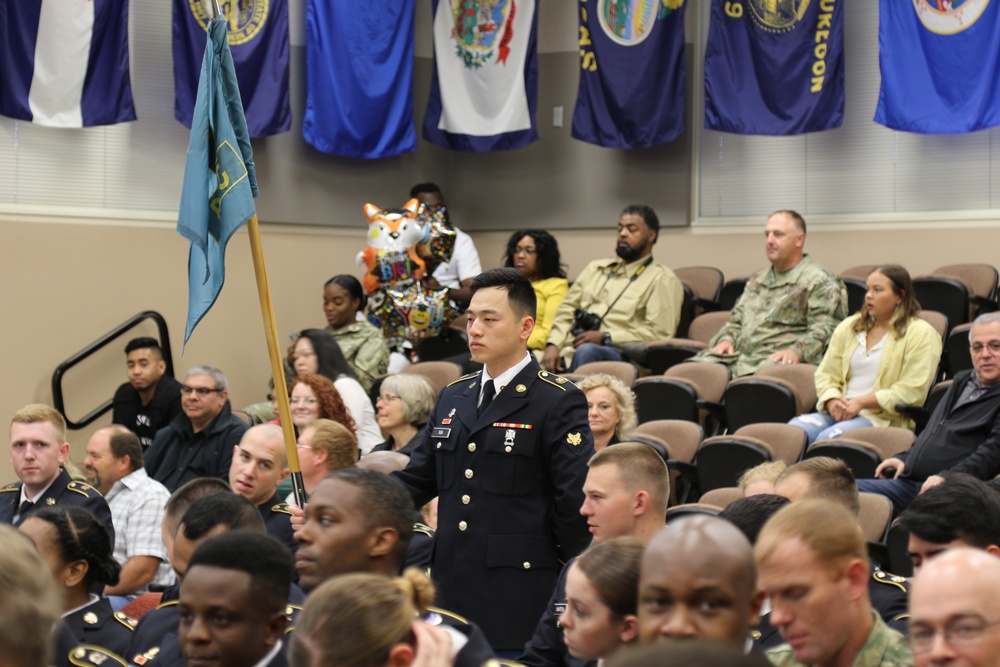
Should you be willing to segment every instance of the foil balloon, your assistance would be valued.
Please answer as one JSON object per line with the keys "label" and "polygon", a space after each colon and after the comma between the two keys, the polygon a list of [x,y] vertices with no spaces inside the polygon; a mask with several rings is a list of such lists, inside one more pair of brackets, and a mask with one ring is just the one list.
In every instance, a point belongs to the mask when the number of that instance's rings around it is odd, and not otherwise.
{"label": "foil balloon", "polygon": [[426,263],[418,251],[418,246],[427,240],[429,228],[417,219],[418,199],[409,199],[402,209],[383,210],[370,203],[365,204],[364,212],[368,222],[367,247],[358,254],[357,262],[367,268],[362,284],[370,294],[382,286],[419,280],[426,273]]}
{"label": "foil balloon", "polygon": [[428,230],[428,239],[425,245],[426,251],[421,253],[426,262],[426,271],[428,275],[432,274],[441,263],[450,262],[454,249],[456,237],[456,232],[449,222],[446,209],[443,207],[431,213],[422,203],[417,212],[418,219]]}
{"label": "foil balloon", "polygon": [[387,341],[391,347],[397,347],[408,341],[414,344],[425,338],[437,336],[448,323],[457,316],[457,311],[449,302],[447,289],[426,289],[420,282],[412,282],[406,285],[388,286],[371,294],[368,301],[368,317],[372,323],[382,328]]}

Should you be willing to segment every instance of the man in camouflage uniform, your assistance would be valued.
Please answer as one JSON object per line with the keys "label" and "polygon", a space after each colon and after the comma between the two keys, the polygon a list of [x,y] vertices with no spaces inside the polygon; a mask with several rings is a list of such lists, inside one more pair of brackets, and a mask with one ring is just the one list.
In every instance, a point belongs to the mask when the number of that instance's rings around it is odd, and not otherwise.
{"label": "man in camouflage uniform", "polygon": [[773,516],[761,531],[755,547],[760,586],[768,594],[771,604],[770,620],[788,643],[767,651],[768,658],[778,667],[857,665],[867,667],[898,667],[912,665],[909,647],[901,634],[889,628],[872,608],[868,594],[869,567],[864,536],[855,516],[842,505],[814,498],[791,503]]}
{"label": "man in camouflage uniform", "polygon": [[803,251],[806,232],[805,221],[795,211],[777,211],[769,217],[765,228],[766,250],[771,267],[756,274],[750,279],[742,296],[733,308],[730,319],[712,340],[710,348],[693,357],[691,361],[726,363],[734,377],[750,375],[766,365],[800,363],[819,364],[834,328],[847,314],[847,295],[845,286],[835,275],[812,261]]}

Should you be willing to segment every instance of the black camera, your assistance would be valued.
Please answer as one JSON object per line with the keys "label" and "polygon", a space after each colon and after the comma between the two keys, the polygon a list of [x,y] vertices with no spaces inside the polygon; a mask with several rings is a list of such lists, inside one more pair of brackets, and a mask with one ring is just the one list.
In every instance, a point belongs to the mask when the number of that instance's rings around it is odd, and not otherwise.
{"label": "black camera", "polygon": [[575,336],[587,331],[594,331],[600,329],[602,318],[585,310],[577,308],[574,312],[574,321],[570,332]]}

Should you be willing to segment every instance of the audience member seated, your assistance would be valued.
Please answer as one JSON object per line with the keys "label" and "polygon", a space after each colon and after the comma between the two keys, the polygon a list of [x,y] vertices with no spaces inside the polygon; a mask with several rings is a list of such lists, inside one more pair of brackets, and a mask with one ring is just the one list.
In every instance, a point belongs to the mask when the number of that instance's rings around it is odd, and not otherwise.
{"label": "audience member seated", "polygon": [[848,305],[846,287],[833,273],[815,263],[803,250],[806,234],[806,223],[795,211],[778,211],[769,216],[765,229],[765,250],[771,266],[751,277],[743,294],[734,306],[729,321],[714,337],[708,349],[691,358],[695,362],[712,362],[726,364],[734,377],[750,375],[766,365],[800,363],[819,364],[836,325],[846,317]]}
{"label": "audience member seated", "polygon": [[[328,419],[319,419],[312,422],[302,429],[297,442],[297,448],[305,492],[311,495],[320,482],[333,471],[354,466],[358,460],[357,438],[351,430],[342,424]],[[288,495],[285,503],[294,504],[294,495]]]}
{"label": "audience member seated", "polygon": [[562,265],[557,241],[551,234],[542,230],[521,230],[513,233],[507,244],[503,266],[516,268],[530,280],[535,291],[537,302],[535,325],[527,344],[530,351],[543,351],[557,311],[569,288],[564,266]]}
{"label": "audience member seated", "polygon": [[804,429],[810,444],[817,440],[836,438],[853,429],[870,426],[914,427],[912,420],[896,412],[897,404],[922,405],[935,377],[942,350],[942,339],[934,328],[918,316],[920,310],[911,279],[905,268],[897,265],[883,265],[868,276],[865,303],[861,311],[840,323],[834,331],[829,347],[815,374],[818,412],[795,417],[790,423]]}
{"label": "audience member seated", "polygon": [[356,424],[358,440],[362,453],[366,453],[382,441],[371,400],[366,390],[357,380],[355,372],[348,363],[333,337],[327,332],[316,329],[307,329],[302,331],[288,353],[289,362],[293,365],[296,374],[300,376],[309,373],[321,375],[331,380]]}
{"label": "audience member seated", "polygon": [[749,469],[743,473],[737,481],[737,485],[743,493],[744,497],[749,497],[760,494],[774,494],[774,482],[788,466],[784,461],[768,461]]}
{"label": "audience member seated", "polygon": [[757,572],[752,548],[746,537],[732,523],[714,516],[697,515],[683,517],[667,525],[652,539],[642,559],[639,587],[639,639],[642,644],[670,643],[678,639],[702,638],[729,644],[741,650],[745,650],[751,630],[757,625],[765,594],[757,589]]}
{"label": "audience member seated", "polygon": [[345,575],[326,582],[309,596],[291,641],[289,664],[293,667],[314,667],[318,665],[336,665],[340,667],[409,667],[416,664],[439,667],[451,667],[456,652],[464,646],[466,638],[448,625],[438,625],[439,614],[429,611],[434,595],[434,588],[428,577],[414,568],[394,579],[363,573]]}
{"label": "audience member seated", "polygon": [[642,205],[630,205],[624,209],[619,218],[616,245],[617,260],[606,259],[593,261],[584,268],[559,306],[545,348],[542,365],[551,372],[562,372],[567,366],[571,372],[584,363],[605,360],[626,360],[625,346],[638,347],[653,340],[672,337],[679,323],[683,298],[683,285],[669,268],[653,260],[652,249],[658,239],[660,222],[652,208]]}
{"label": "audience member seated", "polygon": [[637,420],[634,393],[619,380],[611,375],[603,374],[594,374],[588,376],[577,385],[586,395],[588,406],[588,419],[594,438],[594,447],[597,452],[609,445],[617,444],[637,427]]}
{"label": "audience member seated", "polygon": [[386,377],[380,388],[380,394],[376,404],[378,423],[386,439],[375,447],[372,451],[396,451],[409,456],[410,452],[417,441],[413,439],[428,421],[435,402],[435,390],[426,377],[417,374],[405,373]]}
{"label": "audience member seated", "polygon": [[59,656],[59,661],[53,660],[53,632],[59,620],[61,609],[60,594],[45,563],[29,539],[11,526],[0,525],[0,599],[3,603],[0,607],[0,654],[3,667],[40,667],[61,663],[67,659],[68,655]]}
{"label": "audience member seated", "polygon": [[88,481],[105,497],[110,509],[115,530],[114,557],[122,567],[117,585],[106,588],[103,594],[123,596],[142,593],[151,585],[160,589],[169,585],[173,579],[161,533],[164,510],[170,494],[162,484],[150,478],[144,468],[143,450],[138,436],[123,426],[117,425],[97,430],[91,437],[87,445],[84,466]]}
{"label": "audience member seated", "polygon": [[946,473],[965,472],[983,480],[996,476],[1000,470],[1000,313],[987,313],[976,318],[970,330],[970,347],[974,370],[959,372],[931,415],[925,428],[908,451],[883,461],[876,470],[876,477],[884,477],[890,468],[895,470],[892,479],[865,479],[857,481],[860,491],[884,494],[891,500],[898,515],[918,494],[942,482]]}
{"label": "audience member seated", "polygon": [[192,555],[180,591],[179,640],[185,665],[242,665],[260,667],[286,667],[284,638],[289,621],[286,611],[288,593],[294,571],[292,555],[277,540],[253,531],[239,530],[212,537],[198,547]]}
{"label": "audience member seated", "polygon": [[111,513],[107,503],[98,491],[86,483],[73,480],[63,466],[68,464],[70,446],[66,439],[66,423],[61,414],[52,407],[41,404],[31,404],[17,411],[12,418],[9,434],[10,440],[9,454],[13,470],[20,481],[0,488],[0,522],[19,526],[29,516],[39,509],[53,505],[82,507],[98,518],[114,537],[114,528]]}
{"label": "audience member seated", "polygon": [[249,426],[232,414],[227,388],[227,381],[221,370],[208,366],[195,366],[185,375],[181,389],[183,414],[179,415],[156,434],[154,441],[145,455],[145,466],[148,474],[172,492],[187,482],[200,477],[216,477],[227,479],[233,449]]}
{"label": "audience member seated", "polygon": [[[617,537],[632,537],[646,544],[664,525],[664,518],[670,494],[669,474],[665,462],[654,449],[642,443],[627,442],[601,450],[588,461],[589,470],[583,487],[585,498],[579,512],[586,517],[595,545]],[[560,631],[559,616],[567,607],[567,573],[576,560],[571,558],[563,568],[550,600],[518,662],[528,667],[582,667],[590,659],[577,659],[570,654]]]}
{"label": "audience member seated", "polygon": [[[789,466],[775,481],[775,493],[795,502],[807,499],[817,499],[841,505],[857,518],[860,512],[860,495],[851,470],[843,461],[826,457],[813,457]],[[868,582],[869,596],[872,605],[889,627],[905,634],[908,584],[905,578],[878,570],[873,565]]]}
{"label": "audience member seated", "polygon": [[[305,522],[295,534],[300,545],[296,560],[301,585],[311,599],[332,581],[345,581],[348,575],[360,573],[376,575],[386,582],[398,576],[406,562],[414,529],[413,519],[415,511],[412,499],[402,484],[386,474],[369,470],[345,469],[333,473],[319,485],[306,508]],[[430,608],[434,621],[461,633],[463,640],[455,661],[456,667],[480,667],[493,654],[480,629],[446,610]],[[375,623],[385,621],[385,609],[375,606]]]}
{"label": "audience member seated", "polygon": [[889,628],[872,608],[868,595],[869,564],[864,536],[855,515],[839,504],[814,499],[794,502],[779,511],[763,528],[754,547],[761,585],[770,602],[770,620],[788,643],[768,651],[768,657],[777,667],[805,665],[820,667],[840,667],[844,665],[909,665],[908,646],[900,633]]}
{"label": "audience member seated", "polygon": [[357,379],[366,391],[370,390],[376,376],[382,375],[387,371],[389,362],[389,350],[382,331],[367,321],[360,313],[364,310],[366,299],[361,283],[353,276],[341,274],[332,278],[324,285],[323,306],[328,324],[325,330],[333,336],[345,358],[354,370]]}
{"label": "audience member seated", "polygon": [[145,449],[150,446],[157,431],[164,427],[182,411],[181,404],[180,383],[172,376],[166,374],[166,364],[157,340],[149,337],[133,338],[125,347],[128,381],[118,388],[113,398],[112,423],[121,425],[136,433]]}
{"label": "audience member seated", "polygon": [[357,434],[357,426],[332,382],[323,376],[315,374],[306,374],[293,378],[290,382],[290,405],[293,424],[297,432],[318,419],[329,419],[345,425]]}
{"label": "audience member seated", "polygon": [[229,483],[232,491],[248,500],[261,512],[268,534],[277,539],[293,553],[297,547],[290,522],[289,504],[282,501],[278,493],[278,485],[289,473],[282,429],[275,424],[260,424],[249,429],[234,449],[229,474]]}
{"label": "audience member seated", "polygon": [[559,618],[568,652],[577,660],[603,661],[622,647],[633,643],[637,637],[637,601],[639,569],[645,543],[637,538],[617,537],[593,546],[577,557],[567,573],[566,584],[567,605]]}
{"label": "audience member seated", "polygon": [[92,592],[117,585],[121,566],[113,559],[111,538],[104,526],[87,511],[79,507],[48,506],[34,513],[20,526],[20,530],[33,541],[62,593],[63,606],[62,621],[78,643],[102,647],[119,655],[125,655],[129,647],[135,622],[123,615],[114,611],[109,600]]}
{"label": "audience member seated", "polygon": [[441,263],[435,270],[431,276],[425,279],[425,285],[431,289],[447,288],[449,299],[463,310],[471,300],[471,281],[482,272],[479,254],[471,237],[456,226],[451,220],[441,190],[436,184],[427,182],[414,185],[410,191],[410,198],[416,198],[431,215],[442,210],[446,221],[450,224],[456,235],[451,260]]}
{"label": "audience member seated", "polygon": [[996,632],[997,620],[1000,616],[1000,559],[981,551],[967,548],[957,548],[931,561],[915,579],[911,606],[910,643],[915,667],[965,666],[970,667],[996,667],[1000,656],[1000,633]]}
{"label": "audience member seated", "polygon": [[1000,494],[985,483],[967,474],[957,473],[948,476],[941,484],[930,489],[912,501],[895,523],[909,532],[907,552],[913,563],[914,574],[918,574],[925,564],[947,550],[957,547],[971,547],[983,550],[1000,557]]}

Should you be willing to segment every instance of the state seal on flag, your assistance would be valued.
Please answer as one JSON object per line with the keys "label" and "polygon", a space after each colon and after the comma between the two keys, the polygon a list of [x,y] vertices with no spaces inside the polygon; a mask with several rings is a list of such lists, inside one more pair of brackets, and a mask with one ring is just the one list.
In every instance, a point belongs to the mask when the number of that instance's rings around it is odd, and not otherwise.
{"label": "state seal on flag", "polygon": [[923,26],[932,32],[945,35],[958,33],[969,27],[978,20],[991,0],[912,0],[915,12]]}
{"label": "state seal on flag", "polygon": [[755,21],[763,30],[774,33],[787,32],[793,29],[797,23],[801,21],[810,4],[810,0],[748,0],[747,4]]}
{"label": "state seal on flag", "polygon": [[[268,17],[270,0],[221,0],[220,5],[227,24],[227,39],[231,47],[242,44],[252,40],[260,31],[266,22]],[[206,32],[212,15],[203,0],[189,0],[189,5],[193,16]]]}
{"label": "state seal on flag", "polygon": [[485,63],[491,60],[498,47],[500,54],[497,62],[505,62],[509,49],[508,44],[513,35],[511,24],[515,10],[513,0],[493,0],[486,2],[479,0],[448,0],[452,3],[452,11],[454,23],[454,36],[456,44],[456,55],[462,59],[468,68],[480,68]]}
{"label": "state seal on flag", "polygon": [[657,18],[660,6],[660,0],[598,0],[597,5],[598,21],[603,31],[612,41],[625,46],[632,46],[640,43],[648,37]]}

